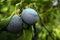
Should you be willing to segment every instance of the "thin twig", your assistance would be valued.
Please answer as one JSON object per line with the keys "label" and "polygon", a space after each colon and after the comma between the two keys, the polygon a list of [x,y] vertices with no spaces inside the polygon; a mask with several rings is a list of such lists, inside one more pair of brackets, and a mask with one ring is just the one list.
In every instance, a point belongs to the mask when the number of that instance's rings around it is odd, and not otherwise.
{"label": "thin twig", "polygon": [[20,12],[19,13],[23,12],[22,11],[23,4],[23,0],[21,0],[19,10],[20,8]]}
{"label": "thin twig", "polygon": [[[45,27],[45,24],[42,17],[38,14],[39,16],[40,21],[41,20],[43,26],[47,31],[52,39],[55,40],[53,36],[52,36],[50,31]],[[38,9],[36,5],[34,4],[33,4],[35,7],[38,13]]]}
{"label": "thin twig", "polygon": [[55,40],[51,34],[51,32],[45,27],[45,24],[42,18],[40,16],[40,21],[41,19],[42,23],[44,26],[43,26],[47,31],[52,39]]}

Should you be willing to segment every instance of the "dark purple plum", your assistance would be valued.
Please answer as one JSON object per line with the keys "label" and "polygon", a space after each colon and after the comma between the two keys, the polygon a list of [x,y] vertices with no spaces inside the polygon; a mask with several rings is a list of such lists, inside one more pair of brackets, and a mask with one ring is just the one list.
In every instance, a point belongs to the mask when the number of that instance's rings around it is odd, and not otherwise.
{"label": "dark purple plum", "polygon": [[36,23],[38,19],[38,15],[36,11],[34,9],[28,8],[24,10],[23,9],[21,17],[25,23],[26,22],[28,24],[35,24]]}
{"label": "dark purple plum", "polygon": [[58,0],[54,0],[53,5],[53,6],[57,6],[58,4]]}
{"label": "dark purple plum", "polygon": [[11,20],[9,24],[8,25],[7,30],[10,32],[17,32],[21,31],[23,27],[22,28],[22,23],[23,23],[21,18],[19,16],[15,15],[14,15]]}

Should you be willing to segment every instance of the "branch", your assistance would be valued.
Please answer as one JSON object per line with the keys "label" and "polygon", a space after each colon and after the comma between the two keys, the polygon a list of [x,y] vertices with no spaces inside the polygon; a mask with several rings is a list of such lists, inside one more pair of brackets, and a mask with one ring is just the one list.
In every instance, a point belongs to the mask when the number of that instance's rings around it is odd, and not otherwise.
{"label": "branch", "polygon": [[52,39],[55,40],[53,36],[51,34],[52,32],[48,30],[45,26],[45,24],[41,16],[39,17],[41,21],[43,26],[47,31]]}
{"label": "branch", "polygon": [[[55,40],[53,36],[52,36],[50,31],[45,27],[45,24],[43,19],[38,13],[39,16],[40,21],[41,20],[43,26],[47,31],[52,39]],[[38,12],[38,9],[36,5],[34,4],[33,4],[37,11]]]}

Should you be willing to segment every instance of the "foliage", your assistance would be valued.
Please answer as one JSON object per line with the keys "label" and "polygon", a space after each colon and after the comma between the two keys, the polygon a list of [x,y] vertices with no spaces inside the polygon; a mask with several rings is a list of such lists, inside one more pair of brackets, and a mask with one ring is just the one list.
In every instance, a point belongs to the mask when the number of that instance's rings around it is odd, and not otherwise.
{"label": "foliage", "polygon": [[[56,40],[60,40],[60,34],[59,33],[60,33],[60,6],[59,5],[60,4],[60,1],[59,1],[59,4],[57,6],[53,6],[53,4],[52,4],[54,2],[54,0],[0,0],[0,31],[3,27],[7,27],[7,26],[11,18],[13,15],[19,15],[20,17],[21,13],[19,12],[19,9],[21,9],[20,11],[25,9],[29,7],[35,9],[38,12],[39,19],[38,22],[36,23],[36,26],[40,28],[39,35],[38,35],[38,40],[52,40],[51,36]],[[0,33],[0,40],[31,40],[34,34],[33,32],[34,32],[33,28],[30,28],[31,29],[23,30],[22,37],[20,33],[16,34],[15,33],[10,33],[11,32],[3,31]],[[22,2],[22,10],[21,7],[20,7],[21,5],[20,4],[21,1],[24,1]],[[48,30],[51,32],[51,35],[50,36]],[[43,24],[42,21],[44,22],[45,25],[42,25]],[[40,18],[42,18],[42,20],[40,20]],[[46,27],[47,29],[43,28]],[[47,30],[47,29],[49,29]]]}

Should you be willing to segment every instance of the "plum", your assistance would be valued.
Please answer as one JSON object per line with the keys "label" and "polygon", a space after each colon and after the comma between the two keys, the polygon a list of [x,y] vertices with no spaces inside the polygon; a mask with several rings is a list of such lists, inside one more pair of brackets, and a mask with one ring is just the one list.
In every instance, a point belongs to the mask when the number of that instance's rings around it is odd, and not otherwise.
{"label": "plum", "polygon": [[21,18],[19,16],[15,15],[11,18],[9,25],[8,23],[7,30],[10,32],[19,32],[23,29],[22,24],[23,23]]}
{"label": "plum", "polygon": [[22,20],[26,23],[30,25],[33,24],[35,24],[36,23],[38,19],[38,15],[36,11],[34,9],[30,8],[26,8],[26,9],[22,11],[21,16]]}
{"label": "plum", "polygon": [[58,0],[54,0],[53,5],[53,6],[57,6],[58,4]]}

